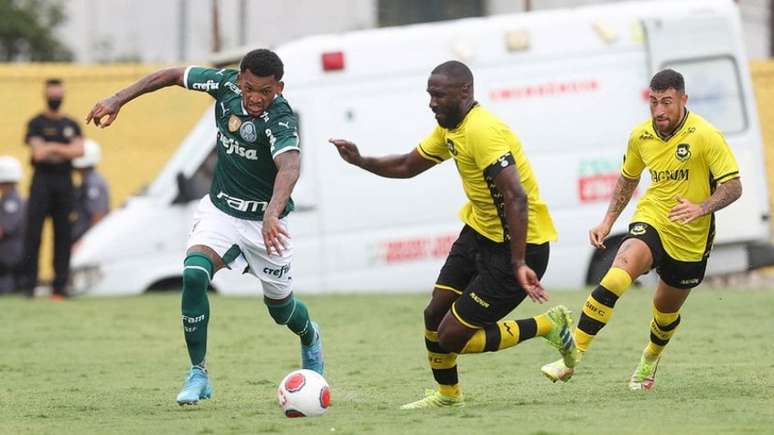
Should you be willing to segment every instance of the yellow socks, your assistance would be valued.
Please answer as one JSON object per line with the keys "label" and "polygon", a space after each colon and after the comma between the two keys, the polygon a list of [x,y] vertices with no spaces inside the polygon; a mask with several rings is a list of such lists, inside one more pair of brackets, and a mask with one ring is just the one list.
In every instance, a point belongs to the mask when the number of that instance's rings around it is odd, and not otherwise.
{"label": "yellow socks", "polygon": [[620,268],[612,267],[603,278],[598,286],[594,289],[585,302],[574,336],[577,348],[584,353],[596,335],[608,322],[613,313],[615,304],[618,299],[632,283],[632,279],[626,271]]}

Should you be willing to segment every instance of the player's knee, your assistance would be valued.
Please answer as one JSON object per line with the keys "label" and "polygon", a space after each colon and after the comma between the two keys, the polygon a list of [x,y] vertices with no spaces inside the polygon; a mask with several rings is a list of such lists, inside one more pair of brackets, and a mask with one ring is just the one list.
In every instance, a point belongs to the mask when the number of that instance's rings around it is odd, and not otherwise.
{"label": "player's knee", "polygon": [[609,290],[619,296],[631,285],[632,279],[631,274],[622,268],[613,266],[615,267],[610,268],[602,279],[600,283],[603,287]]}
{"label": "player's knee", "polygon": [[459,353],[467,342],[467,338],[453,327],[443,327],[438,332],[439,344],[441,348],[448,352]]}
{"label": "player's knee", "polygon": [[213,269],[212,263],[207,256],[199,254],[193,254],[186,257],[182,274],[184,291],[205,291],[210,282]]}
{"label": "player's knee", "polygon": [[449,309],[443,309],[435,305],[431,302],[427,306],[424,311],[424,315],[425,327],[430,330],[437,330],[438,327],[446,313]]}
{"label": "player's knee", "polygon": [[266,304],[269,313],[272,318],[277,324],[282,325],[286,325],[293,315],[296,308],[296,302],[294,298],[292,298],[284,303],[278,304],[274,304],[270,303]]}

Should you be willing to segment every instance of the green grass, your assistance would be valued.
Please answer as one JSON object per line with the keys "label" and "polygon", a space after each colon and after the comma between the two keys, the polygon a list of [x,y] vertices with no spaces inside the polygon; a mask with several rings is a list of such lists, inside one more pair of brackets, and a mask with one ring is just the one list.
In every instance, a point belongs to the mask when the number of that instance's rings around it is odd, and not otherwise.
{"label": "green grass", "polygon": [[[199,434],[249,433],[338,434],[514,434],[652,434],[745,434],[774,432],[774,290],[696,289],[683,310],[683,322],[663,357],[654,391],[631,393],[625,385],[647,340],[651,290],[633,289],[620,300],[614,318],[594,344],[575,377],[568,385],[551,384],[538,372],[541,364],[556,359],[557,353],[538,338],[503,352],[460,357],[460,374],[467,401],[463,409],[410,412],[397,410],[399,405],[419,398],[433,380],[426,365],[421,318],[427,295],[367,295],[303,296],[313,315],[323,327],[329,381],[332,387],[333,405],[323,418],[286,420],[275,402],[275,384],[298,364],[298,341],[285,329],[273,324],[259,298],[211,297],[209,365],[215,389],[214,398],[195,407],[179,408],[174,401],[188,365],[179,319],[179,298],[174,293],[115,299],[85,299],[55,303],[46,300],[0,299],[0,433]],[[577,312],[587,292],[554,292],[551,303],[564,303]],[[510,317],[525,317],[549,308],[526,301]]]}

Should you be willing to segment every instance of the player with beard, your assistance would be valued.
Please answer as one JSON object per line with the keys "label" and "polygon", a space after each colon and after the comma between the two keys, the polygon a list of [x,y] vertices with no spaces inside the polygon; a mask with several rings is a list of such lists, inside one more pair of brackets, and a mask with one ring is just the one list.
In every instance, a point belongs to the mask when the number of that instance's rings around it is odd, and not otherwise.
{"label": "player with beard", "polygon": [[430,366],[439,388],[428,392],[423,399],[404,405],[402,409],[437,408],[463,405],[456,364],[458,354],[489,352],[505,349],[536,336],[542,336],[558,349],[568,367],[574,367],[575,345],[569,332],[571,320],[567,309],[559,305],[540,315],[525,319],[500,321],[528,296],[540,304],[549,298],[539,281],[546,269],[549,256],[549,241],[556,240],[556,232],[546,205],[540,198],[537,182],[519,141],[509,127],[477,103],[474,98],[472,73],[465,64],[451,60],[436,67],[428,78],[427,89],[438,126],[414,149],[406,154],[381,157],[363,157],[354,143],[341,139],[330,139],[344,160],[377,175],[392,178],[411,178],[448,159],[454,158],[468,201],[459,214],[464,226],[453,246],[435,284],[431,299],[424,312],[426,345]]}
{"label": "player with beard", "polygon": [[[590,243],[597,248],[605,249],[604,240],[616,220],[631,198],[643,170],[649,169],[652,183],[639,202],[629,227],[629,233],[619,248],[612,266],[585,302],[574,336],[580,355],[587,350],[592,340],[609,321],[617,300],[636,278],[654,268],[660,277],[653,300],[653,318],[650,324],[650,339],[629,382],[630,390],[648,390],[652,388],[661,354],[680,323],[680,310],[691,290],[702,281],[714,236],[714,212],[729,205],[741,196],[742,189],[737,162],[721,132],[698,115],[687,110],[684,79],[677,71],[666,69],[654,75],[650,84],[650,118],[634,128],[630,136],[622,168],[608,210],[601,223],[589,231]],[[575,371],[560,360],[543,366],[542,371],[552,381],[568,381]]]}

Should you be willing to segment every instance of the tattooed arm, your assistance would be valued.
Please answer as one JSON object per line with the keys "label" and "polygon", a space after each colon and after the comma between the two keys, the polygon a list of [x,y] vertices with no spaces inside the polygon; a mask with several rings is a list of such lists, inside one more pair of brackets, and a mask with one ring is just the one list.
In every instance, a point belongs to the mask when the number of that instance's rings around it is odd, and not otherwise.
{"label": "tattooed arm", "polygon": [[740,179],[736,178],[719,185],[709,198],[700,204],[694,204],[683,198],[678,198],[678,204],[670,210],[669,217],[671,221],[678,221],[682,223],[688,223],[702,216],[713,213],[727,206],[739,198],[742,193],[742,187]]}
{"label": "tattooed arm", "polygon": [[700,205],[704,215],[714,213],[714,212],[724,208],[740,198],[742,193],[742,186],[740,178],[736,178],[719,185],[710,197]]}
{"label": "tattooed arm", "polygon": [[639,178],[632,179],[619,175],[610,203],[608,210],[602,222],[598,225],[589,231],[589,239],[591,244],[597,248],[605,248],[603,242],[605,238],[609,233],[612,226],[630,200],[639,182]]}

